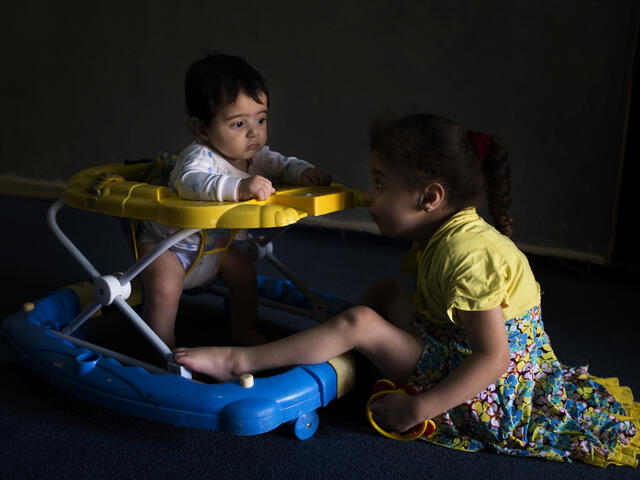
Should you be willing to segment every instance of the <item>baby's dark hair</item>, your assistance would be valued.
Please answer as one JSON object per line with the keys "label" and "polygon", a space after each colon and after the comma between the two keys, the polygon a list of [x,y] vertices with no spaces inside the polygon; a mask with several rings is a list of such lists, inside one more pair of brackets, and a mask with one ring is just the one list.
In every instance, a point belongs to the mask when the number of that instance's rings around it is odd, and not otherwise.
{"label": "baby's dark hair", "polygon": [[429,183],[438,182],[445,188],[447,202],[457,210],[469,207],[476,207],[481,203],[483,187],[487,194],[489,207],[496,229],[510,237],[513,230],[513,220],[509,214],[511,202],[510,187],[510,170],[507,150],[501,138],[495,135],[489,135],[489,147],[485,158],[480,161],[478,151],[469,131],[453,121],[440,116],[428,114],[414,114],[399,119],[379,118],[370,123],[370,150],[378,154],[378,158],[399,173],[411,188],[422,189]]}
{"label": "baby's dark hair", "polygon": [[209,54],[193,63],[188,69],[185,80],[185,97],[187,114],[191,117],[195,117],[207,125],[222,106],[235,101],[239,93],[243,92],[258,103],[262,103],[259,94],[264,93],[268,99],[269,93],[264,77],[244,60],[240,57],[215,52]]}

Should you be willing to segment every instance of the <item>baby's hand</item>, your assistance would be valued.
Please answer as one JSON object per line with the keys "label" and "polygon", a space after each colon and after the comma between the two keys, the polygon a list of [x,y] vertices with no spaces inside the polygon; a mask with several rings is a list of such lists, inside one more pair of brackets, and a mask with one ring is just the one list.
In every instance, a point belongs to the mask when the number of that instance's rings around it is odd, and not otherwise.
{"label": "baby's hand", "polygon": [[238,200],[247,200],[255,198],[261,201],[267,200],[269,196],[276,192],[272,185],[271,181],[266,178],[259,175],[254,175],[243,179],[239,183],[236,196]]}
{"label": "baby's hand", "polygon": [[330,175],[317,168],[313,167],[314,168],[308,168],[302,172],[300,184],[306,186],[319,186],[330,185],[332,180]]}

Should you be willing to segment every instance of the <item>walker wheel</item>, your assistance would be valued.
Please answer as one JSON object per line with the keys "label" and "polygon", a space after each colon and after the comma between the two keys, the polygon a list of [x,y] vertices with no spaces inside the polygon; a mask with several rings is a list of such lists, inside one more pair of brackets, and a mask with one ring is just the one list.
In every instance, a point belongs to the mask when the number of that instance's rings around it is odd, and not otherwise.
{"label": "walker wheel", "polygon": [[301,440],[305,440],[313,436],[317,430],[319,423],[319,417],[316,411],[312,411],[302,415],[292,422],[293,432],[296,438]]}

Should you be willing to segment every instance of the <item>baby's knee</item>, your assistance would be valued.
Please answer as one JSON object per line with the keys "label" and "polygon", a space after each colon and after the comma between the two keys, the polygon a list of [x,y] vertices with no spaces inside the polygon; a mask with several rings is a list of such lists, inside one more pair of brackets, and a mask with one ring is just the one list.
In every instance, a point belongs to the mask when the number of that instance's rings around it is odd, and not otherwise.
{"label": "baby's knee", "polygon": [[177,303],[181,297],[182,291],[182,285],[180,282],[168,281],[164,281],[160,278],[155,278],[153,279],[147,279],[147,282],[143,282],[145,290],[145,297],[151,300],[155,303],[162,303],[166,304],[171,303]]}

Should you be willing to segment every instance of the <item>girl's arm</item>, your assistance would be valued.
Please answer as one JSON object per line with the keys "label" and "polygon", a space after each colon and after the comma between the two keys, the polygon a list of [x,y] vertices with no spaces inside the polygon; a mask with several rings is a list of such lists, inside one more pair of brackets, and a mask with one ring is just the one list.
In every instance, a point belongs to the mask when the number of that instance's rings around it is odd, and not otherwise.
{"label": "girl's arm", "polygon": [[470,399],[487,387],[507,371],[510,361],[508,341],[501,307],[486,311],[465,311],[457,310],[458,317],[465,327],[472,353],[455,371],[431,389],[417,396],[389,395],[376,402],[372,408],[376,422],[393,431],[402,432],[427,419],[432,418]]}

